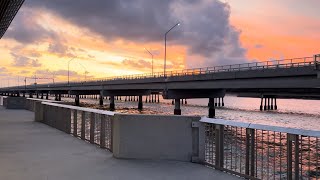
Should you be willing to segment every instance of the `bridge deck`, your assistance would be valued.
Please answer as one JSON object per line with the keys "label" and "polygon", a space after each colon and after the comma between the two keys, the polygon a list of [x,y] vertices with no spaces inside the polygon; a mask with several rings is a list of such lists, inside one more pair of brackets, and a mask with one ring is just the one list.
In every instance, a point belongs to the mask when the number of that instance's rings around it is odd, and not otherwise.
{"label": "bridge deck", "polygon": [[82,180],[93,179],[97,180],[102,179],[135,179],[139,180],[148,179],[223,179],[238,179],[238,178],[197,164],[178,162],[159,161],[121,160],[113,158],[111,153],[107,151],[73,137],[40,123],[33,122],[33,113],[22,110],[5,110],[0,106],[0,179],[21,180],[19,179],[32,180],[69,179]]}

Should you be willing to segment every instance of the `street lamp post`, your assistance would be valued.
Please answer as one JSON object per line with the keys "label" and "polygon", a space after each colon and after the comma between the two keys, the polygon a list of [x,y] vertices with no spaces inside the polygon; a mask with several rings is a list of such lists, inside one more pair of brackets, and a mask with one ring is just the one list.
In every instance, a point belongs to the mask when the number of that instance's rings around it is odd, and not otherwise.
{"label": "street lamp post", "polygon": [[166,47],[167,35],[171,30],[175,28],[175,27],[180,25],[180,23],[178,23],[176,24],[165,33],[165,50],[164,65],[164,75],[166,78]]}
{"label": "street lamp post", "polygon": [[69,82],[70,74],[70,62],[76,58],[77,57],[74,57],[68,61],[68,86],[70,82],[70,80]]}
{"label": "street lamp post", "polygon": [[79,62],[79,63],[84,70],[85,70],[84,75],[85,73],[85,82],[86,80],[87,74],[88,72],[86,68]]}
{"label": "street lamp post", "polygon": [[153,60],[154,56],[149,50],[145,48],[146,51],[151,55],[152,59],[152,77],[154,73],[154,69]]}

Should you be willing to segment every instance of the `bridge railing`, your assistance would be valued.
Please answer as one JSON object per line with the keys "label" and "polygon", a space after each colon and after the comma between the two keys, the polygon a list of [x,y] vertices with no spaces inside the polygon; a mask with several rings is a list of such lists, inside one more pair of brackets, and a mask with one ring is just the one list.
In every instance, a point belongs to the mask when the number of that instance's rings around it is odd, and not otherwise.
{"label": "bridge railing", "polygon": [[[246,63],[240,64],[226,65],[211,67],[198,68],[192,69],[188,69],[173,71],[167,71],[165,75],[164,72],[160,72],[143,74],[137,74],[120,76],[116,76],[105,78],[91,79],[84,81],[75,81],[68,83],[72,85],[84,83],[95,82],[100,82],[120,80],[132,80],[137,79],[158,78],[171,77],[184,76],[197,75],[218,73],[225,72],[234,72],[241,71],[258,70],[271,69],[284,68],[303,67],[310,66],[314,66],[319,63],[320,59],[315,57],[307,57],[288,59],[267,61],[261,62]],[[27,87],[35,87],[39,88],[41,87],[64,86],[69,84],[66,82],[61,82],[53,84],[45,84],[31,85]],[[23,90],[22,86],[15,88]]]}
{"label": "bridge railing", "polygon": [[[284,68],[301,67],[310,66],[314,66],[315,62],[314,57],[305,57],[301,58],[298,58],[278,60],[269,61],[261,62],[245,63],[241,64],[227,65],[211,67],[199,68],[191,69],[187,69],[175,71],[167,71],[164,76],[164,72],[158,72],[151,74],[152,73],[144,74],[140,74],[120,76],[88,80],[87,82],[107,81],[116,80],[128,80],[137,79],[156,78],[171,77],[180,76],[195,75],[208,74],[224,72],[234,72],[239,71],[258,70],[269,69]],[[82,83],[81,82],[73,82],[76,83]]]}
{"label": "bridge railing", "polygon": [[205,164],[212,166],[218,169],[242,176],[251,179],[318,179],[320,176],[320,132],[269,126],[260,125],[215,119],[203,118],[201,120],[205,126]]}
{"label": "bridge railing", "polygon": [[65,132],[81,139],[97,145],[110,151],[112,151],[112,120],[115,113],[108,111],[86,108],[60,104],[46,102],[42,102],[40,107],[36,110],[36,120],[44,123],[50,126]]}

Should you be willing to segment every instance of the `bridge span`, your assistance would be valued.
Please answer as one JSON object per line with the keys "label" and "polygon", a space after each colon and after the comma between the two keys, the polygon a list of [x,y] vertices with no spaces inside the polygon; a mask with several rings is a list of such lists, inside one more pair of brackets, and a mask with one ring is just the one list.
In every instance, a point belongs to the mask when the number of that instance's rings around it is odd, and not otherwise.
{"label": "bridge span", "polygon": [[209,112],[209,116],[214,116],[214,107],[218,99],[223,98],[226,93],[235,93],[245,95],[261,97],[261,104],[260,109],[268,110],[276,109],[276,97],[281,96],[281,97],[320,98],[320,55],[315,55],[312,57],[308,57],[269,61],[230,65],[183,70],[179,71],[171,71],[164,73],[145,74],[137,75],[111,77],[104,79],[98,79],[87,81],[72,82],[45,84],[36,84],[3,88],[0,89],[0,93],[4,95],[18,96],[27,94],[31,97],[35,94],[42,97],[45,93],[48,99],[48,94],[55,94],[58,101],[62,94],[74,95],[76,105],[79,105],[81,95],[100,95],[100,104],[104,103],[102,98],[106,96],[110,97],[110,110],[115,108],[114,99],[118,96],[138,96],[139,101],[138,106],[142,110],[142,97],[154,94],[162,94],[164,99],[175,99],[175,114],[181,114],[180,103],[180,99],[203,98],[209,98]]}

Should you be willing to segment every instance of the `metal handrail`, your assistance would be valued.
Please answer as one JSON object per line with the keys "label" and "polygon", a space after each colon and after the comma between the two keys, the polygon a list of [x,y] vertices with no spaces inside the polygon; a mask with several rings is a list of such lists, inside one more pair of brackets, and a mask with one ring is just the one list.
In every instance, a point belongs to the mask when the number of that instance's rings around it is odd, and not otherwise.
{"label": "metal handrail", "polygon": [[[145,79],[152,78],[161,78],[174,77],[185,76],[200,75],[217,73],[226,72],[235,72],[239,71],[258,70],[271,69],[286,68],[299,67],[314,66],[320,62],[312,57],[303,57],[301,58],[295,58],[289,59],[275,60],[259,62],[246,63],[238,64],[226,65],[210,67],[206,67],[190,69],[186,69],[175,71],[167,71],[165,76],[163,72],[159,72],[143,74],[138,74],[119,76],[115,76],[111,77],[103,78],[92,79],[84,81],[74,81],[69,83],[70,85],[74,84],[89,83],[122,80]],[[67,84],[67,82],[62,82],[58,83],[55,83],[54,86],[61,86]],[[37,87],[50,86],[54,84],[37,84]],[[6,88],[1,88],[4,89]]]}

